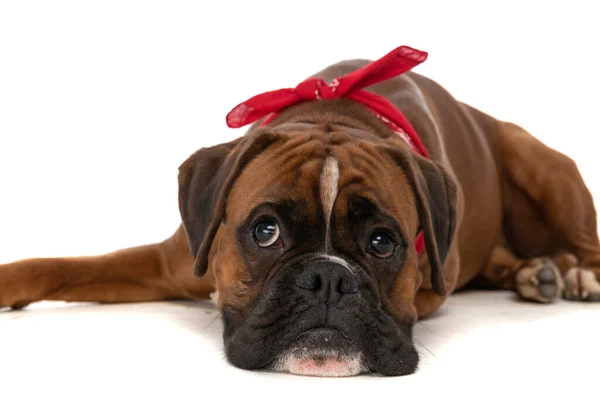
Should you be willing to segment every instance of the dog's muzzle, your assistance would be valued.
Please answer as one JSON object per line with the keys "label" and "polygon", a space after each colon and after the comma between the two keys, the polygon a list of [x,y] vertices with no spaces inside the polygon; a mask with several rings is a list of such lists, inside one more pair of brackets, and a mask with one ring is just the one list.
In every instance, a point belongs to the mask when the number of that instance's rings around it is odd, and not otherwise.
{"label": "dog's muzzle", "polygon": [[[271,367],[276,370],[302,375],[329,376],[351,376],[367,371],[362,354],[355,344],[340,330],[327,327],[320,327],[301,333],[293,345],[287,351],[280,355]],[[307,302],[320,305],[325,305],[332,312],[342,304],[359,295],[359,282],[349,266],[341,260],[336,263],[326,259],[312,261],[303,265],[302,270],[297,277],[295,283],[297,290],[305,297]]]}

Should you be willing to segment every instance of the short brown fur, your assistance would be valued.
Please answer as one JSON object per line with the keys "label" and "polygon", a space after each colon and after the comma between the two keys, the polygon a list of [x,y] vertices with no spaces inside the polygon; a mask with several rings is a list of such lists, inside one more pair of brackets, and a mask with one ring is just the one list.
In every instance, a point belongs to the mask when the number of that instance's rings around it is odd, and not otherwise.
{"label": "short brown fur", "polygon": [[[531,268],[531,260],[541,257],[554,260],[562,275],[575,266],[591,269],[600,278],[600,246],[597,233],[596,214],[591,197],[573,161],[543,144],[516,125],[500,121],[456,100],[438,84],[416,73],[408,73],[368,89],[385,96],[401,110],[415,127],[435,164],[446,171],[458,188],[456,233],[443,268],[447,296],[440,296],[432,290],[427,253],[418,258],[412,250],[407,263],[419,267],[405,269],[390,290],[402,300],[388,305],[397,318],[424,317],[439,309],[448,295],[475,280],[493,286],[517,290],[516,275],[521,268]],[[194,276],[195,254],[190,254],[189,229],[180,226],[172,236],[162,243],[127,249],[96,257],[23,260],[0,266],[0,307],[20,308],[39,300],[89,301],[107,303],[206,298],[216,289],[219,293],[219,303],[243,308],[260,294],[261,285],[256,285],[243,267],[244,261],[235,244],[234,224],[214,224],[214,238],[205,250],[209,272],[201,277]],[[240,169],[239,181],[225,192],[225,203],[216,205],[215,212],[227,212],[226,221],[241,221],[273,188],[275,176],[264,175],[261,164],[269,157],[314,158],[328,146],[335,146],[339,162],[349,164],[351,158],[369,179],[383,186],[392,184],[384,179],[393,179],[394,161],[388,156],[383,164],[374,149],[343,145],[347,135],[376,137],[406,151],[406,146],[382,123],[361,106],[342,100],[329,102],[311,102],[294,107],[280,114],[269,128],[276,136],[256,160],[249,156]],[[418,225],[414,196],[401,171],[397,169],[397,179],[405,183],[392,183],[404,187],[392,205],[396,216],[402,217],[412,233],[416,232]],[[315,75],[328,81],[364,65],[367,61],[355,60],[338,63]],[[297,190],[305,194],[318,179],[321,164],[304,164],[306,181],[296,181]],[[180,183],[184,188],[197,166],[193,156],[181,166]],[[219,152],[230,154],[243,139],[221,146]],[[290,181],[297,179],[291,167],[281,175]],[[255,125],[245,137],[263,132]],[[197,272],[205,268],[196,257]],[[340,179],[351,179],[350,173]]]}

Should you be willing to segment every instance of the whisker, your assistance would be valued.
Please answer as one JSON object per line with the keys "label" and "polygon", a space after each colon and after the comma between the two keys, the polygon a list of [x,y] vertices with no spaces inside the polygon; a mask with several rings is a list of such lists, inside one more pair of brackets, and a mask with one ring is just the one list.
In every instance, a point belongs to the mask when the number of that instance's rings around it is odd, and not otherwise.
{"label": "whisker", "polygon": [[428,325],[423,322],[419,321],[418,321],[415,323],[423,327],[429,331],[429,332],[434,333],[434,332]]}
{"label": "whisker", "polygon": [[206,326],[205,325],[203,329],[206,329],[220,317],[219,313],[217,313],[217,314]]}
{"label": "whisker", "polygon": [[414,342],[416,342],[417,345],[424,349],[430,354],[434,357],[437,358],[437,356],[428,348],[424,345],[418,340],[415,338],[413,338]]}

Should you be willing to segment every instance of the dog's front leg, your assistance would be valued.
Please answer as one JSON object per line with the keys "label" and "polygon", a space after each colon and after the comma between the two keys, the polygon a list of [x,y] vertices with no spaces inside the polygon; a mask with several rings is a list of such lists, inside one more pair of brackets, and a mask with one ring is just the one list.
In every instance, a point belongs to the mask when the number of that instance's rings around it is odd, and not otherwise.
{"label": "dog's front leg", "polygon": [[[99,256],[68,258],[47,258],[27,259],[0,266],[0,308],[10,307],[14,309],[21,308],[33,302],[44,300],[53,300],[109,303],[151,301],[199,297],[195,293],[191,293],[183,289],[179,283],[182,266],[179,253],[184,253],[180,246],[172,244],[177,238],[178,233],[163,243],[130,248]],[[190,264],[188,274],[192,275]],[[191,256],[186,256],[189,260],[191,265]]]}

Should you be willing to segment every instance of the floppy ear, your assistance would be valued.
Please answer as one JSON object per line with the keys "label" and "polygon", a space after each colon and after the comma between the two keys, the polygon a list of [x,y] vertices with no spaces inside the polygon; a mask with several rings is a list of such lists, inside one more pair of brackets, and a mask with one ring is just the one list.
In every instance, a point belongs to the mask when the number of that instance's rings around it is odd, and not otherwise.
{"label": "floppy ear", "polygon": [[457,186],[446,171],[435,163],[409,151],[395,148],[391,150],[395,163],[400,166],[406,175],[415,194],[421,226],[424,231],[425,245],[430,263],[432,287],[441,298],[446,295],[446,289],[444,281],[443,265],[446,259],[455,234],[457,214]]}
{"label": "floppy ear", "polygon": [[179,207],[182,220],[188,238],[191,254],[195,257],[194,268],[196,276],[202,276],[206,272],[208,264],[208,255],[215,235],[222,221],[226,218],[225,211],[225,202],[231,187],[246,165],[255,157],[271,144],[278,140],[280,136],[269,133],[263,133],[243,137],[230,142],[207,148],[202,148],[188,158],[179,168]]}

